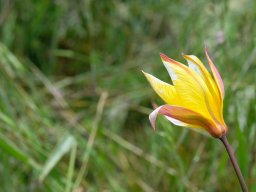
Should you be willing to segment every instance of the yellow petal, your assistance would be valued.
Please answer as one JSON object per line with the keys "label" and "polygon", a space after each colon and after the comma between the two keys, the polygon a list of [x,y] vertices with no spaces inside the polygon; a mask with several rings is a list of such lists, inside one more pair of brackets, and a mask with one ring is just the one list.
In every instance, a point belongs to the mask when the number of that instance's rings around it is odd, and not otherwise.
{"label": "yellow petal", "polygon": [[171,77],[176,91],[179,96],[180,102],[180,106],[190,109],[203,115],[208,118],[211,118],[211,115],[207,106],[208,101],[207,100],[208,97],[212,97],[206,85],[200,76],[195,72],[183,64],[169,58],[165,55],[164,54],[160,54],[160,55],[165,66]]}
{"label": "yellow petal", "polygon": [[187,61],[190,68],[194,70],[197,74],[199,74],[207,86],[212,96],[212,97],[208,99],[210,100],[209,103],[210,107],[213,111],[214,115],[217,119],[219,121],[221,121],[222,117],[222,115],[223,101],[221,96],[219,93],[218,87],[211,75],[200,60],[196,56],[192,55],[183,55],[183,56]]}
{"label": "yellow petal", "polygon": [[189,66],[192,69],[202,77],[204,82],[205,82],[210,91],[218,96],[218,89],[212,78],[211,74],[208,71],[203,64],[200,59],[193,55],[184,55],[182,56],[186,59]]}
{"label": "yellow petal", "polygon": [[155,77],[154,76],[147,73],[143,71],[142,71],[151,85],[154,90],[166,103],[171,104],[178,104],[176,90],[175,92],[174,86],[164,82]]}

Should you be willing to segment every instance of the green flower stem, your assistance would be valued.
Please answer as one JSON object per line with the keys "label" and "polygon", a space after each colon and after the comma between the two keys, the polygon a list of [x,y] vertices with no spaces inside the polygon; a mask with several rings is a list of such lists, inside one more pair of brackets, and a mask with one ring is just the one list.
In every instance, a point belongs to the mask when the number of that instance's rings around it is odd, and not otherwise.
{"label": "green flower stem", "polygon": [[248,188],[247,187],[244,179],[238,164],[233,152],[233,151],[229,143],[228,142],[226,135],[225,135],[220,138],[220,139],[224,145],[229,156],[233,166],[238,178],[240,184],[243,192],[248,192]]}

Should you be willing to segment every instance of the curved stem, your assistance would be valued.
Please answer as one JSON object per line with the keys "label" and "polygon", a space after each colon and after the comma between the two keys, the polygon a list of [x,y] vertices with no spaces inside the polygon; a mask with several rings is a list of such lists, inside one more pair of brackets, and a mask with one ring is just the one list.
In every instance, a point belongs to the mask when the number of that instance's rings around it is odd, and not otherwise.
{"label": "curved stem", "polygon": [[244,179],[238,164],[233,152],[233,151],[229,143],[228,142],[226,135],[225,135],[220,138],[219,138],[222,142],[224,145],[229,156],[235,171],[239,181],[241,187],[243,192],[248,192],[248,188],[247,187]]}

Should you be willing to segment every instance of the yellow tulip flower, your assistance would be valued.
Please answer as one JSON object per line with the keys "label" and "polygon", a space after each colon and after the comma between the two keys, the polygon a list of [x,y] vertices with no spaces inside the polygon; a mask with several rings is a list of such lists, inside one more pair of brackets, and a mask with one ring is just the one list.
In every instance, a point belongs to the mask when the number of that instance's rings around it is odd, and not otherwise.
{"label": "yellow tulip flower", "polygon": [[205,52],[212,74],[210,74],[201,61],[195,55],[183,55],[187,62],[188,66],[169,58],[165,55],[161,53],[160,54],[162,61],[170,76],[173,84],[164,82],[153,76],[147,73],[143,72],[152,87],[166,104],[157,108],[151,113],[149,117],[152,126],[155,130],[155,122],[158,114],[164,115],[171,122],[176,125],[191,128],[208,133],[214,137],[219,138],[226,134],[228,128],[225,123],[223,117],[223,110],[224,88],[223,82],[218,71],[209,56],[205,48]]}
{"label": "yellow tulip flower", "polygon": [[240,169],[230,145],[229,144],[226,135],[228,129],[224,121],[223,116],[224,85],[219,73],[209,56],[205,48],[205,52],[212,74],[210,74],[201,61],[195,55],[183,55],[187,62],[188,66],[169,58],[165,55],[161,53],[160,54],[162,61],[172,80],[172,84],[164,82],[153,76],[142,71],[155,91],[166,104],[158,107],[149,115],[149,119],[153,128],[155,129],[155,122],[158,114],[164,115],[169,121],[178,126],[183,126],[208,133],[214,137],[220,139],[223,144],[224,144],[240,183],[241,188],[243,192],[248,192],[247,186]]}

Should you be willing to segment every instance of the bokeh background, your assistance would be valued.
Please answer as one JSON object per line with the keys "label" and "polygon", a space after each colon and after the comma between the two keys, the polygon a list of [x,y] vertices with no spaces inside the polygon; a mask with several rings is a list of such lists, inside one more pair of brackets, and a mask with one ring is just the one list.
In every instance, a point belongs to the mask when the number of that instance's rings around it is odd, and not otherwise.
{"label": "bokeh background", "polygon": [[157,1],[85,0],[66,1],[60,0],[28,0],[24,1],[12,0],[0,0],[0,160],[0,191],[50,191],[54,192],[71,191],[75,192],[114,191],[120,192],[141,191],[149,192],[158,191],[240,191],[239,184],[224,148],[218,140],[172,125],[160,116],[157,122],[158,130],[153,133],[148,120],[148,115],[152,110],[152,102],[159,104],[163,103],[152,90],[141,72],[142,69],[166,81],[171,81],[159,57],[160,51],[177,60],[184,62],[181,53],[198,55],[205,63],[204,45],[207,45],[211,55],[224,80],[226,92],[224,108],[225,119],[230,128],[228,138],[233,148],[250,191],[256,191],[256,102],[255,98],[256,64],[256,2],[248,0],[219,1],[191,0],[178,1],[162,0]]}

